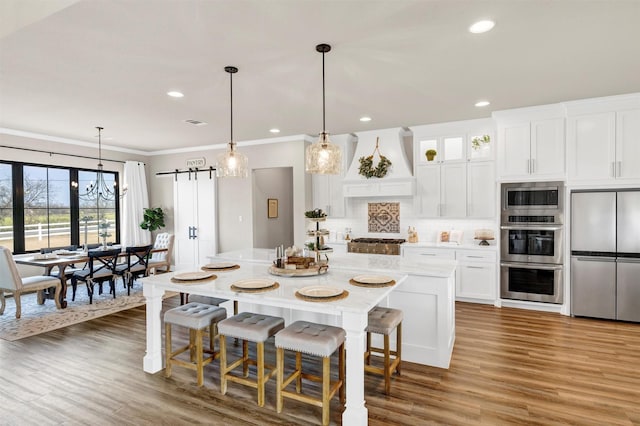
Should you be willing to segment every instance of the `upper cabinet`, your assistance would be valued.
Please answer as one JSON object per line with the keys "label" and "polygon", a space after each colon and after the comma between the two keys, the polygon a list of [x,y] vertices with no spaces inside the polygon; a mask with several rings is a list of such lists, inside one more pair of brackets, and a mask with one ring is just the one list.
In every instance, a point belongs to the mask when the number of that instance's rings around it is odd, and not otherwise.
{"label": "upper cabinet", "polygon": [[494,112],[493,116],[496,120],[498,128],[498,172],[501,180],[518,179],[524,180],[535,179],[563,179],[565,175],[565,131],[564,108],[558,105],[551,105],[545,107],[525,108],[513,110]]}
{"label": "upper cabinet", "polygon": [[416,179],[416,194],[414,204],[418,217],[432,217],[463,218],[468,217],[489,218],[494,216],[495,206],[495,179],[493,155],[494,151],[494,128],[492,119],[481,119],[412,127],[414,138],[414,167]]}
{"label": "upper cabinet", "polygon": [[570,156],[569,167],[569,181],[604,183],[617,181],[624,182],[640,180],[640,108],[574,115],[568,118],[568,139]]}

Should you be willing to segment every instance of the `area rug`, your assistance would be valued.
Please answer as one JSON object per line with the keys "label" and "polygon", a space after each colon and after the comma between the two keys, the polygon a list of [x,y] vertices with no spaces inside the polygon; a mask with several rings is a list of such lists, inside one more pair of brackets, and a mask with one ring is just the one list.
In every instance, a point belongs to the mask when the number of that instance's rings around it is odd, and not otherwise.
{"label": "area rug", "polygon": [[[143,305],[145,304],[145,299],[142,293],[142,283],[135,283],[130,296],[119,282],[115,299],[108,292],[108,287],[102,295],[94,294],[93,303],[90,305],[85,287],[78,287],[75,301],[71,301],[71,292],[69,288],[67,300],[68,304],[66,309],[57,309],[53,300],[46,300],[45,305],[38,305],[35,293],[23,295],[21,299],[22,306],[20,319],[15,319],[15,302],[12,297],[6,298],[6,306],[4,314],[0,316],[0,339],[12,341],[54,330]],[[174,296],[178,293],[167,293],[164,298]]]}

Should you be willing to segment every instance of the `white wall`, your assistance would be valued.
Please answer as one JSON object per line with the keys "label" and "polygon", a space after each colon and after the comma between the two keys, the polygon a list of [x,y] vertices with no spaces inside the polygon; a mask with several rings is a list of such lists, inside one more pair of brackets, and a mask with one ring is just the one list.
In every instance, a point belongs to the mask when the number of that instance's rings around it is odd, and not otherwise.
{"label": "white wall", "polygon": [[[294,243],[300,247],[305,241],[305,223],[304,212],[311,205],[310,176],[304,172],[304,151],[306,144],[304,135],[296,138],[270,139],[268,144],[240,145],[236,148],[247,155],[250,170],[258,169],[288,167],[292,168],[293,190],[293,221]],[[220,178],[218,184],[219,250],[221,252],[253,247],[254,221],[252,179]],[[192,158],[206,158],[206,167],[215,166],[215,157],[223,148],[218,149],[205,148],[185,153],[169,153],[152,157],[150,172],[152,181],[150,194],[151,206],[163,207],[167,213],[167,232],[173,232],[173,214],[172,175],[156,177],[156,173],[186,168],[186,160]]]}
{"label": "white wall", "polygon": [[[286,247],[292,246],[294,241],[293,222],[294,213],[293,206],[293,169],[289,167],[259,169],[253,170],[253,201],[254,223],[253,248],[272,248],[282,245]],[[268,199],[278,199],[278,208],[277,217],[269,219],[267,210]]]}

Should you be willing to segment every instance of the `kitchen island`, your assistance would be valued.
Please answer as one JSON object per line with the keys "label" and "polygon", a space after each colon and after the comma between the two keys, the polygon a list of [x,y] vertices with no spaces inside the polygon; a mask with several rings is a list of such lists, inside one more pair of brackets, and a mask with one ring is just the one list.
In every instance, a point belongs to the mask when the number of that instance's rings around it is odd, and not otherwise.
{"label": "kitchen island", "polygon": [[[401,273],[408,277],[398,285],[378,305],[404,310],[403,328],[402,357],[405,361],[448,369],[455,339],[455,307],[456,261],[443,259],[413,258],[408,259],[401,256],[354,253],[331,253],[329,257],[329,271],[327,275],[331,276],[336,271],[351,269],[358,270],[362,273],[378,273],[388,275]],[[261,263],[267,265],[273,261],[274,255],[273,250],[261,249],[247,249],[218,254],[209,258]],[[332,325],[340,325],[331,322],[331,318],[316,318],[308,320],[328,323]],[[373,335],[374,343],[381,344],[381,337]]]}
{"label": "kitchen island", "polygon": [[[454,307],[455,262],[421,263],[407,262],[398,257],[351,254],[332,257],[330,269],[326,274],[307,277],[288,277],[269,275],[268,268],[273,258],[271,250],[252,249],[211,256],[213,261],[232,260],[239,265],[239,269],[216,273],[217,279],[201,283],[177,283],[172,281],[173,272],[143,278],[144,292],[147,302],[147,349],[143,364],[144,371],[154,373],[163,369],[161,319],[162,297],[166,290],[228,299],[239,302],[240,311],[247,310],[282,316],[287,324],[300,319],[337,325],[346,330],[346,403],[342,418],[343,424],[367,425],[368,417],[364,396],[364,342],[368,311],[377,305],[397,307],[403,310],[405,315],[403,336],[414,335],[422,348],[434,354],[433,361],[448,365],[454,338]],[[312,302],[296,297],[296,292],[307,286],[328,286],[340,288],[348,292],[347,298],[326,302]],[[275,290],[261,293],[243,293],[230,288],[234,282],[247,279],[270,279],[280,284]],[[348,281],[358,274],[382,273],[392,278],[396,284],[386,287],[363,287],[351,285]],[[449,353],[439,358],[434,355],[439,352]],[[403,360],[412,360],[403,354]],[[445,337],[445,329],[450,331]],[[408,347],[403,342],[403,350]]]}

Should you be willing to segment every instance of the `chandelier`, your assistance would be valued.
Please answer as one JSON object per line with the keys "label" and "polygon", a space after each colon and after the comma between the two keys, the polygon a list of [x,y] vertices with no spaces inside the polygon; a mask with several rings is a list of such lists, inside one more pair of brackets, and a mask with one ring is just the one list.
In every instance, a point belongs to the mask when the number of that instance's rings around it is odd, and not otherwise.
{"label": "chandelier", "polygon": [[243,154],[235,149],[236,144],[233,139],[233,88],[232,77],[234,73],[238,72],[238,68],[232,66],[228,66],[223,69],[230,75],[230,140],[227,150],[217,156],[216,167],[216,177],[248,177],[248,158]]}
{"label": "chandelier", "polygon": [[323,122],[322,131],[319,135],[318,141],[308,146],[305,153],[305,172],[315,174],[340,174],[341,170],[341,161],[342,155],[339,147],[329,141],[329,135],[326,131],[325,114],[325,71],[324,58],[325,54],[331,50],[331,46],[327,44],[320,44],[316,46],[316,51],[322,53],[322,83],[323,115]]}
{"label": "chandelier", "polygon": [[[127,187],[125,185],[121,194],[118,194],[117,181],[114,180],[111,185],[106,182],[104,177],[101,150],[101,133],[103,127],[96,126],[98,130],[99,152],[96,176],[96,180],[88,183],[85,189],[85,192],[79,194],[79,198],[86,201],[111,202],[117,198],[121,198],[127,193]],[[73,188],[78,188],[78,182],[72,182]]]}

